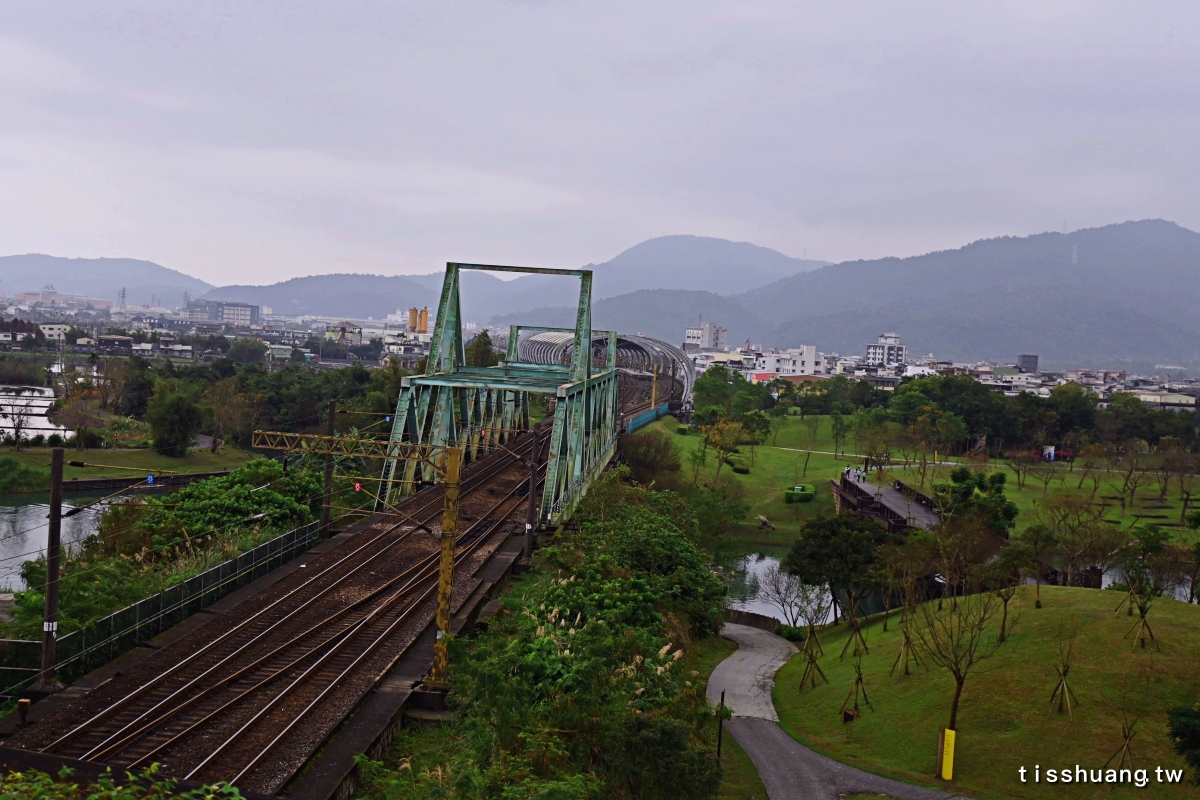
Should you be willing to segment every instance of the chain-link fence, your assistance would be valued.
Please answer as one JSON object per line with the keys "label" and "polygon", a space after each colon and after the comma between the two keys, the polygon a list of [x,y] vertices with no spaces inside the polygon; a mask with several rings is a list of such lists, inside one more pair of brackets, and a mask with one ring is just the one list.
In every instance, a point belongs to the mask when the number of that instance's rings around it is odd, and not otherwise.
{"label": "chain-link fence", "polygon": [[[267,541],[235,558],[128,606],[82,628],[62,636],[57,643],[57,676],[60,681],[72,682],[168,629],[186,618],[304,553],[320,541],[319,522],[312,522]],[[0,639],[0,680],[5,688],[0,691],[0,697],[13,697],[37,678],[41,662],[41,641]]]}

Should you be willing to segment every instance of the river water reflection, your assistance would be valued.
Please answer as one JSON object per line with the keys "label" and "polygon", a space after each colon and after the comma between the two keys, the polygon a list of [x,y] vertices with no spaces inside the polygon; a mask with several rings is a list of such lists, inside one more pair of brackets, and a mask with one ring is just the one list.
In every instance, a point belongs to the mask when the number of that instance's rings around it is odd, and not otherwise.
{"label": "river water reflection", "polygon": [[[48,533],[49,493],[29,493],[25,494],[0,495],[0,591],[9,592],[26,588],[20,579],[20,570],[24,561],[37,558],[44,553]],[[75,545],[94,532],[101,512],[101,508],[93,508],[63,520],[61,537],[64,546]],[[63,504],[63,512],[99,498],[99,496],[69,495]]]}

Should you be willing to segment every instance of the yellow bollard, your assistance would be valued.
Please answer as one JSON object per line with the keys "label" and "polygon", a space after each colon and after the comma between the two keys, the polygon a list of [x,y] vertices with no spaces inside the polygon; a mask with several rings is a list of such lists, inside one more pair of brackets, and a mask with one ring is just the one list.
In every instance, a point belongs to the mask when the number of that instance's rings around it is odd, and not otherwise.
{"label": "yellow bollard", "polygon": [[939,735],[939,745],[937,763],[937,776],[948,781],[952,780],[953,776],[954,757],[956,732],[951,729],[943,729]]}

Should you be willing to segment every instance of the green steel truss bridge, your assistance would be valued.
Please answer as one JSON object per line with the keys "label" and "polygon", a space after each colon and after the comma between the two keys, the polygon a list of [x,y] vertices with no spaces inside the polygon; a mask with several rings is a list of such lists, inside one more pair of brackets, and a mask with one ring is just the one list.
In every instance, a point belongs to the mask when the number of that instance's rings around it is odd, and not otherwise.
{"label": "green steel truss bridge", "polygon": [[[448,263],[427,362],[426,374],[403,379],[385,459],[381,499],[388,505],[438,479],[437,471],[427,460],[411,457],[411,445],[461,447],[468,462],[505,445],[531,428],[529,401],[531,393],[547,396],[553,405],[553,424],[545,483],[538,516],[539,525],[555,525],[569,516],[572,509],[614,454],[618,432],[617,333],[591,330],[591,271]],[[464,269],[569,276],[581,280],[575,329],[511,326],[505,359],[495,367],[466,366],[460,299],[460,276]],[[518,345],[522,332],[572,334],[571,358],[566,364],[523,362]],[[604,343],[602,354],[595,353],[593,344],[598,336]]]}

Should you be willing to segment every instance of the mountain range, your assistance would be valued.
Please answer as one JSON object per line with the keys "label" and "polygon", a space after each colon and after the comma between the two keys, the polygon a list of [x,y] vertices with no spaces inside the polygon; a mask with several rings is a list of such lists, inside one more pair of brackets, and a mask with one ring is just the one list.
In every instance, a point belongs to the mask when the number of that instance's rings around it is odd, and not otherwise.
{"label": "mountain range", "polygon": [[[1200,321],[1192,311],[1200,302],[1200,234],[1164,220],[1146,220],[1077,231],[980,240],[960,248],[911,257],[830,263],[792,258],[768,248],[706,237],[670,236],[648,240],[603,263],[585,266],[594,271],[593,316],[595,327],[644,334],[678,344],[686,325],[708,318],[727,328],[730,345],[749,340],[782,347],[815,344],[820,350],[859,353],[883,331],[898,331],[913,354],[934,353],[943,358],[1011,361],[1018,353],[1038,353],[1045,364],[1076,365],[1163,359],[1200,363]],[[437,307],[442,273],[409,276],[327,275],[298,278],[268,286],[213,286],[153,263],[128,259],[65,259],[46,256],[0,257],[0,279],[10,294],[53,282],[60,290],[112,298],[125,285],[131,305],[183,294],[269,305],[277,313],[379,318],[409,305]],[[559,276],[527,276],[506,282],[486,273],[468,272],[463,275],[462,299],[464,318],[482,323],[573,324],[578,282]]]}
{"label": "mountain range", "polygon": [[0,286],[9,297],[21,292],[37,291],[49,283],[62,293],[83,295],[117,302],[121,288],[126,289],[126,303],[130,306],[157,304],[172,307],[180,305],[185,292],[194,298],[212,290],[214,286],[173,269],[148,261],[125,258],[68,258],[37,254],[0,256]]}
{"label": "mountain range", "polygon": [[[792,258],[769,248],[708,237],[679,235],[654,238],[625,250],[610,261],[581,267],[593,270],[593,301],[639,290],[680,287],[716,293],[743,291],[789,276],[827,266],[829,262]],[[381,318],[403,306],[436,306],[441,291],[443,272],[422,275],[390,277],[367,275],[329,275],[298,278],[268,286],[228,286],[211,290],[204,298],[240,301],[270,306],[276,313],[309,314]],[[578,301],[579,281],[559,276],[531,275],[505,281],[486,273],[469,271],[462,273],[461,303],[465,319],[487,322],[497,315],[560,305],[574,307]]]}

